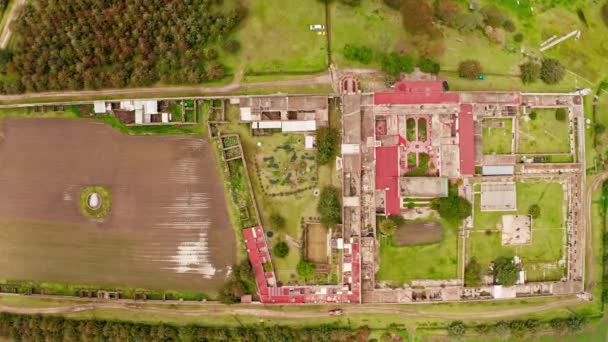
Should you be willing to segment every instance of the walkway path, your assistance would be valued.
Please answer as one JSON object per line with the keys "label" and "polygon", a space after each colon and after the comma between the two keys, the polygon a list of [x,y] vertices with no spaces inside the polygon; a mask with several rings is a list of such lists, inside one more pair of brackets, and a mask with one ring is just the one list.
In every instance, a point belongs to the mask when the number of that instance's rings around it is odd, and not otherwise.
{"label": "walkway path", "polygon": [[26,2],[26,0],[15,0],[10,8],[3,21],[3,26],[0,30],[0,49],[5,49],[7,46],[9,41],[12,34],[11,24],[15,19],[19,13],[19,12]]}

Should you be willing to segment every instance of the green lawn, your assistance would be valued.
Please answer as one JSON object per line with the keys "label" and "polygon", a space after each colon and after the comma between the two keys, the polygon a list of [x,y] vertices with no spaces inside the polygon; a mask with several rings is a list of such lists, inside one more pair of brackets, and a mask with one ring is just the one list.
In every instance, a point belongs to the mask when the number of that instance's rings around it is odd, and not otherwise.
{"label": "green lawn", "polygon": [[240,59],[246,73],[278,73],[301,72],[316,72],[327,68],[327,36],[317,34],[317,31],[309,31],[309,24],[320,24],[325,25],[325,5],[320,1],[276,0],[247,0],[246,4],[249,10],[248,16],[236,34],[242,45]]}
{"label": "green lawn", "polygon": [[[505,212],[481,212],[479,207],[480,201],[480,195],[475,196],[474,229],[468,240],[468,258],[475,256],[480,263],[487,265],[498,256],[506,256],[510,257],[517,255],[522,258],[527,272],[528,280],[532,281],[541,280],[558,280],[564,273],[564,269],[556,264],[562,257],[563,236],[564,232],[562,220],[563,191],[561,185],[557,183],[546,183],[542,182],[534,183],[530,181],[529,183],[517,182],[517,211]],[[538,204],[541,208],[541,216],[533,221],[532,230],[532,240],[530,244],[515,246],[503,246],[501,242],[501,235],[497,228],[503,215],[518,214],[527,214],[528,209],[531,204]]]}
{"label": "green lawn", "polygon": [[[512,119],[484,119],[482,123],[483,153],[486,154],[510,154],[512,145]],[[489,124],[502,123],[503,127],[487,127]]]}
{"label": "green lawn", "polygon": [[552,153],[569,152],[568,120],[561,122],[555,119],[555,109],[542,109],[538,108],[534,110],[538,113],[538,117],[534,120],[526,121],[520,118],[519,127],[519,132],[518,153]]}
{"label": "green lawn", "polygon": [[458,277],[458,263],[459,265],[458,250],[459,246],[457,229],[453,227],[447,227],[444,222],[444,239],[438,243],[410,246],[396,246],[393,242],[391,238],[380,238],[380,259],[379,270],[376,275],[377,281],[386,281],[394,285],[401,285],[416,279],[453,279]]}
{"label": "green lawn", "polygon": [[373,61],[367,66],[379,67],[381,54],[391,52],[396,50],[405,33],[401,23],[401,16],[399,12],[386,6],[382,0],[367,0],[361,2],[360,6],[352,7],[345,5],[338,1],[334,1],[331,5],[332,39],[332,59],[339,67],[358,66],[366,66],[358,62],[346,60],[343,55],[344,45],[349,44],[372,48],[374,55]]}

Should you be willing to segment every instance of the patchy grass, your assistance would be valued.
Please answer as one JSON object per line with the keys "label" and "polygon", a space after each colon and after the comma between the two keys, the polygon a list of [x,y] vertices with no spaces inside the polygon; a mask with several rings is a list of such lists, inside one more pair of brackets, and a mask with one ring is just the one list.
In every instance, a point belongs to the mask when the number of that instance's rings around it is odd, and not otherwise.
{"label": "patchy grass", "polygon": [[[513,134],[512,129],[512,119],[484,119],[482,123],[483,127],[482,130],[483,154],[509,154],[513,152],[511,150],[512,146],[512,138]],[[502,123],[503,127],[495,127],[492,125],[497,125]]]}
{"label": "patchy grass", "polygon": [[[81,193],[80,198],[80,207],[82,214],[90,218],[95,219],[99,219],[105,217],[109,212],[111,208],[111,200],[112,198],[110,189],[103,186],[90,186],[84,188]],[[96,194],[99,202],[98,207],[91,207],[89,204],[89,197],[94,195]]]}
{"label": "patchy grass", "polygon": [[395,285],[401,285],[416,279],[455,279],[458,275],[458,263],[459,265],[458,251],[459,245],[457,228],[449,226],[445,222],[441,222],[444,230],[443,234],[443,238],[440,242],[420,245],[406,246],[399,246],[394,242],[392,238],[384,237],[380,238],[380,257],[379,270],[376,275],[377,281],[385,281]]}
{"label": "patchy grass", "polygon": [[[501,212],[480,212],[480,195],[475,195],[474,214],[474,230],[471,234],[468,241],[468,257],[476,257],[481,264],[486,266],[498,256],[506,256],[510,257],[517,255],[521,257],[531,280],[558,280],[564,273],[564,269],[558,266],[557,262],[563,257],[563,236],[564,232],[562,211],[563,195],[561,184],[557,183],[527,183],[517,182],[517,211]],[[501,242],[501,234],[497,227],[501,220],[503,215],[527,214],[529,206],[537,203],[541,209],[541,216],[533,221],[532,230],[532,240],[530,244],[515,246],[503,246]]]}
{"label": "patchy grass", "polygon": [[520,118],[519,127],[519,132],[518,153],[557,153],[570,151],[569,139],[568,132],[569,132],[567,120],[563,122],[556,120],[555,115],[555,109],[546,109],[536,108],[535,110],[538,114],[537,120],[530,120],[526,121]]}

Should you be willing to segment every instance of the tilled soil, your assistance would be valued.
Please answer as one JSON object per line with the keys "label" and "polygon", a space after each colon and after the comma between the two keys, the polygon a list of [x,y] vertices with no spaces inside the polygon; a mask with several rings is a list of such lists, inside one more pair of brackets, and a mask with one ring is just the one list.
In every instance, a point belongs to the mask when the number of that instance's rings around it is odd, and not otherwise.
{"label": "tilled soil", "polygon": [[[138,287],[215,292],[224,280],[236,257],[235,238],[229,222],[221,180],[211,146],[203,139],[191,137],[129,136],[121,134],[103,123],[86,120],[52,119],[7,119],[2,122],[0,141],[0,257],[0,277],[86,284],[120,285]],[[104,185],[112,191],[112,208],[108,217],[98,222],[87,219],[79,212],[79,196],[82,188],[91,185]]]}

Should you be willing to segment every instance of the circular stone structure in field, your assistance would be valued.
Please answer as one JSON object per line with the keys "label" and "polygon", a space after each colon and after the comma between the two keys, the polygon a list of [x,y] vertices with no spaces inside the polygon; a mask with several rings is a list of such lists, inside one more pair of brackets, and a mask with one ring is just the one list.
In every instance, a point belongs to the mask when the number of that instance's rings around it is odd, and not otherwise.
{"label": "circular stone structure in field", "polygon": [[103,186],[90,186],[84,188],[81,193],[80,200],[80,210],[84,216],[95,219],[99,219],[107,216],[110,211],[111,205],[111,193],[109,189]]}

